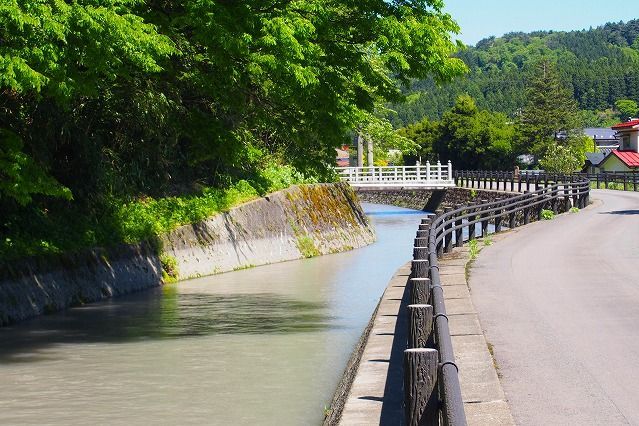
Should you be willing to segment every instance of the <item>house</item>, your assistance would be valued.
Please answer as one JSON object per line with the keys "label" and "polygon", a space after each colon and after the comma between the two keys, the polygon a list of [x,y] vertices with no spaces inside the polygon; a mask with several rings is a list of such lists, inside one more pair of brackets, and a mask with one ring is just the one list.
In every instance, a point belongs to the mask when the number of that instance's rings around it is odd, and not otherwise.
{"label": "house", "polygon": [[348,167],[350,159],[348,158],[350,157],[349,152],[349,147],[347,146],[342,146],[341,149],[336,149],[336,165],[339,167]]}
{"label": "house", "polygon": [[600,166],[601,162],[605,159],[607,153],[601,152],[590,152],[585,154],[586,158],[585,164],[582,170],[582,172],[593,174],[600,172]]}
{"label": "house", "polygon": [[583,130],[585,135],[591,138],[593,141],[594,152],[598,150],[606,153],[612,150],[618,148],[620,142],[618,138],[617,133],[614,129],[608,128],[584,128]]}
{"label": "house", "polygon": [[612,126],[612,130],[616,131],[616,135],[619,140],[619,149],[610,151],[599,164],[599,168],[603,171],[608,172],[632,172],[639,171],[639,119],[630,119],[629,121]]}

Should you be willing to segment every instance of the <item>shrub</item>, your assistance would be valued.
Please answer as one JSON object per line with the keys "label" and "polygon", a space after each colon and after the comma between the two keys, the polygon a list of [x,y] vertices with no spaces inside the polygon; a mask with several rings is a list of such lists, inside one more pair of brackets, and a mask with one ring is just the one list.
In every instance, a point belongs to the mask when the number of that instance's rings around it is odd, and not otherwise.
{"label": "shrub", "polygon": [[543,221],[544,220],[551,220],[553,219],[555,215],[553,211],[551,210],[542,209],[541,216]]}

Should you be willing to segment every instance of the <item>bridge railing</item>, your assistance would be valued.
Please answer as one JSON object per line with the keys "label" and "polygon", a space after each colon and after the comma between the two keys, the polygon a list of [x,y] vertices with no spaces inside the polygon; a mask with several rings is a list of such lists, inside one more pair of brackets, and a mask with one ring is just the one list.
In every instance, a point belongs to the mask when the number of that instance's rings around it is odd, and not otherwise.
{"label": "bridge railing", "polygon": [[535,191],[511,196],[505,195],[503,199],[466,205],[454,209],[450,208],[422,220],[414,243],[412,268],[409,280],[409,306],[403,305],[402,309],[408,309],[409,325],[407,348],[404,353],[404,402],[407,425],[437,425],[462,426],[467,424],[461,392],[458,371],[454,356],[439,269],[438,258],[452,250],[454,246],[460,247],[467,241],[477,238],[477,234],[487,236],[490,224],[494,224],[494,232],[499,232],[505,227],[511,228],[541,219],[546,208],[554,212],[565,211],[572,206],[582,208],[588,204],[590,184],[586,179],[566,179],[545,184],[541,182]]}
{"label": "bridge railing", "polygon": [[452,164],[449,162],[443,165],[441,163],[431,164],[427,162],[425,165],[416,166],[354,167],[342,167],[336,168],[341,180],[347,182],[355,187],[377,186],[386,187],[450,187],[454,186]]}

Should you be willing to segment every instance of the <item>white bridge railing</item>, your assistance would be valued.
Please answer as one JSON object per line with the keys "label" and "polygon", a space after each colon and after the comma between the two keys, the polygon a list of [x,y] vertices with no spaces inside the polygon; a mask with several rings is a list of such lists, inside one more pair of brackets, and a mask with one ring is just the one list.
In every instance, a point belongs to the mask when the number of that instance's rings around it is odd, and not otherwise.
{"label": "white bridge railing", "polygon": [[358,187],[431,187],[435,188],[444,187],[454,187],[455,183],[453,177],[452,165],[450,161],[444,165],[439,162],[435,165],[428,164],[417,166],[383,167],[338,167],[336,169],[342,181],[348,182],[351,186]]}

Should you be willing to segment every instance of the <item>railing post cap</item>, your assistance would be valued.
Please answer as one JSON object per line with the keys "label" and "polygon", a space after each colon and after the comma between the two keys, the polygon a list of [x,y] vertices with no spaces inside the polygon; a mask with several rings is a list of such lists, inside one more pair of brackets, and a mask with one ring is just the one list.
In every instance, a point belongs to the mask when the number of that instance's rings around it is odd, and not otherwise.
{"label": "railing post cap", "polygon": [[405,348],[404,353],[419,353],[419,352],[423,353],[427,353],[432,352],[437,353],[439,352],[435,349],[429,348],[409,348],[411,349],[406,349]]}

